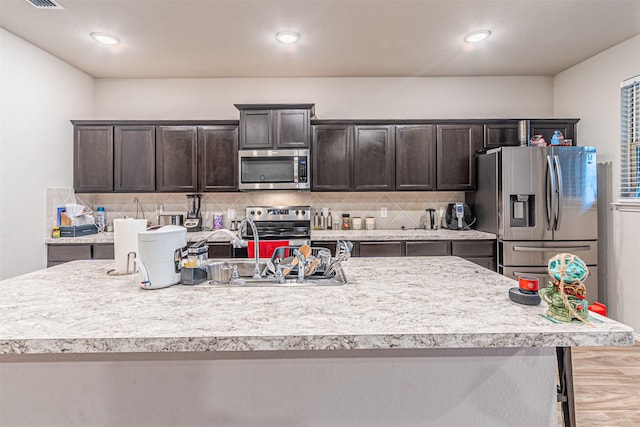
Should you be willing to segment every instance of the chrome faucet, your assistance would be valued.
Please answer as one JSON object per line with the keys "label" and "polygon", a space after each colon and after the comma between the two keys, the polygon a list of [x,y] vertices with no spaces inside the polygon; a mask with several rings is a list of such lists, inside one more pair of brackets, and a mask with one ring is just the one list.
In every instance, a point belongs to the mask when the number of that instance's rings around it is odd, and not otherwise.
{"label": "chrome faucet", "polygon": [[261,279],[261,272],[259,266],[259,238],[257,229],[254,222],[251,218],[246,217],[242,220],[238,226],[238,239],[241,235],[243,224],[248,224],[251,228],[253,236],[254,246],[254,258],[255,264],[254,269],[253,278],[257,279]]}
{"label": "chrome faucet", "polygon": [[254,258],[255,262],[253,278],[258,279],[262,277],[259,266],[259,239],[257,229],[253,220],[247,217],[242,220],[238,226],[237,233],[236,235],[231,231],[227,229],[216,229],[205,237],[205,241],[216,234],[221,233],[225,234],[230,238],[234,248],[238,248],[247,247],[247,243],[241,236],[242,228],[244,224],[249,224],[253,233],[254,249]]}

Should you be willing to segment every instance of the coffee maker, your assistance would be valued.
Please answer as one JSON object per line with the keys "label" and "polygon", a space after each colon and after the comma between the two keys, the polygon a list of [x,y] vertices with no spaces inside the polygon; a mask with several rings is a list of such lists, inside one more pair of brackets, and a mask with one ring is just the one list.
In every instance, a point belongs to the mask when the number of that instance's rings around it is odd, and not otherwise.
{"label": "coffee maker", "polygon": [[201,203],[201,194],[187,194],[189,209],[186,219],[184,221],[184,227],[186,227],[188,232],[194,232],[202,230],[202,217],[200,213]]}

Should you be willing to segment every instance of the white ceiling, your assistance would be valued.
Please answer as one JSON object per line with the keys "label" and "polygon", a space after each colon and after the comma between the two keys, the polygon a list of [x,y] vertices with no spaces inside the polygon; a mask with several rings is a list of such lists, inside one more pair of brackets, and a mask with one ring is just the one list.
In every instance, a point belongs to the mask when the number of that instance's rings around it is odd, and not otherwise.
{"label": "white ceiling", "polygon": [[[58,0],[64,10],[38,10],[25,0],[0,0],[0,27],[22,38],[97,78],[262,77],[458,76],[505,75],[553,75],[631,37],[640,33],[640,0],[505,0],[501,1],[415,0],[411,1],[369,0]],[[109,32],[118,36],[123,43],[115,47],[100,46],[88,36],[94,31]],[[274,34],[287,28],[301,33],[301,40],[296,46],[284,46],[275,41]],[[464,34],[478,29],[490,29],[494,34],[485,43],[473,45],[463,43]]]}

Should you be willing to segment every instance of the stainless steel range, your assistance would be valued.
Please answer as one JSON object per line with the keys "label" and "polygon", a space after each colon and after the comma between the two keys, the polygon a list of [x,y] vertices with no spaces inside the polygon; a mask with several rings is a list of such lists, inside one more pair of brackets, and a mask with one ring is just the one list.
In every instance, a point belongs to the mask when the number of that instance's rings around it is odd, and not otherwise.
{"label": "stainless steel range", "polygon": [[[305,244],[310,244],[311,220],[310,206],[251,206],[246,208],[246,217],[252,219],[256,226],[260,243],[260,257],[270,257],[274,248],[278,246],[299,246]],[[243,238],[251,242],[253,235],[251,228],[247,226],[247,230],[243,231]]]}

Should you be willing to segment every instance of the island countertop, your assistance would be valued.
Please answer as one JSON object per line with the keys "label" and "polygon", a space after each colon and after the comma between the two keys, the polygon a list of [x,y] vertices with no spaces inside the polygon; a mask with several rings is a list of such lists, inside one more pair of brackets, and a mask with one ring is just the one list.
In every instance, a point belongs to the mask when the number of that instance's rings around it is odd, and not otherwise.
{"label": "island countertop", "polygon": [[633,328],[595,314],[592,326],[580,323],[555,323],[541,316],[547,305],[527,306],[515,304],[508,299],[508,288],[518,285],[515,281],[457,257],[404,257],[400,258],[352,258],[343,267],[349,283],[342,286],[252,287],[210,287],[176,286],[159,290],[144,290],[138,287],[138,275],[112,276],[106,272],[114,267],[111,260],[75,261],[0,281],[0,354],[224,351],[463,348],[502,347],[617,346],[633,345]]}

